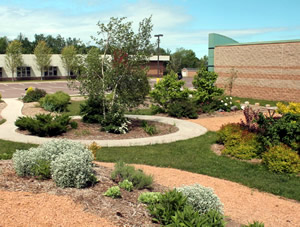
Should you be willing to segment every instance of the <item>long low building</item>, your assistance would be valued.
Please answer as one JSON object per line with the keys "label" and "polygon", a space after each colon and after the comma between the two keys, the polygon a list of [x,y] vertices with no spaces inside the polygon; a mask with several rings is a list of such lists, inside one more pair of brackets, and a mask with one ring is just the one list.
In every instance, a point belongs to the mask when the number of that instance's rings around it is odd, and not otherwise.
{"label": "long low building", "polygon": [[220,87],[226,87],[233,71],[237,73],[237,78],[233,84],[232,95],[241,97],[254,98],[279,101],[280,100],[300,102],[300,40],[289,40],[262,42],[244,43],[240,43],[228,37],[219,34],[211,33],[209,36],[209,60],[208,65],[210,71],[216,72],[219,76],[216,84]]}
{"label": "long low building", "polygon": [[[17,80],[32,80],[41,79],[41,73],[36,64],[35,55],[31,54],[23,54],[22,57],[24,62],[23,66],[17,68],[14,77]],[[51,65],[44,73],[43,78],[48,79],[57,79],[66,78],[68,74],[66,69],[64,67],[61,58],[59,54],[54,54],[51,58]],[[12,75],[11,71],[7,68],[5,60],[5,55],[1,54],[0,57],[0,81],[8,81],[12,80]],[[157,56],[151,56],[150,59],[148,67],[149,67],[148,76],[158,76],[157,70],[158,66],[157,62],[158,58]],[[161,77],[165,71],[166,65],[170,60],[170,56],[159,56],[159,76]]]}

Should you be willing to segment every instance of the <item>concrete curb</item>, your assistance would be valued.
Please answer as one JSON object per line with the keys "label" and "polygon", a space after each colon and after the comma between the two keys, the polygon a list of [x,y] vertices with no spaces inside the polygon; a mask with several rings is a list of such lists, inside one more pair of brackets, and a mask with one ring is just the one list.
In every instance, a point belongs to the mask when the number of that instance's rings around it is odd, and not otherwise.
{"label": "concrete curb", "polygon": [[[145,138],[130,139],[116,140],[72,140],[80,142],[84,144],[89,144],[95,141],[98,145],[105,147],[137,146],[168,143],[193,138],[205,134],[207,131],[207,129],[200,125],[187,121],[166,117],[157,116],[135,115],[126,115],[127,117],[132,118],[155,121],[168,124],[175,125],[179,130],[174,133],[166,135],[149,137]],[[47,141],[51,140],[51,138],[46,138],[21,134],[16,132],[17,127],[14,124],[15,120],[22,115],[21,111],[23,106],[22,102],[16,99],[3,99],[7,104],[6,108],[2,112],[2,117],[6,119],[6,122],[0,125],[0,139],[18,142],[28,143],[41,144]]]}

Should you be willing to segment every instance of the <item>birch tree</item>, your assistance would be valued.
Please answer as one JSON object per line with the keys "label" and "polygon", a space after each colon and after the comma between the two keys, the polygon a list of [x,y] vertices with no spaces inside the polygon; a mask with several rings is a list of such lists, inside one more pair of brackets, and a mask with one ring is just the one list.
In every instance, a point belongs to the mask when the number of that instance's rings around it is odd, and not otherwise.
{"label": "birch tree", "polygon": [[22,50],[22,45],[20,41],[16,40],[14,40],[7,46],[5,60],[7,68],[10,70],[12,77],[12,81],[14,81],[14,75],[17,69],[17,67],[19,67],[23,65]]}
{"label": "birch tree", "polygon": [[41,40],[43,41],[39,41],[37,45],[34,50],[35,59],[37,67],[40,70],[41,74],[41,80],[43,80],[45,70],[47,70],[51,64],[51,60],[52,52],[51,48],[48,47],[45,41]]}

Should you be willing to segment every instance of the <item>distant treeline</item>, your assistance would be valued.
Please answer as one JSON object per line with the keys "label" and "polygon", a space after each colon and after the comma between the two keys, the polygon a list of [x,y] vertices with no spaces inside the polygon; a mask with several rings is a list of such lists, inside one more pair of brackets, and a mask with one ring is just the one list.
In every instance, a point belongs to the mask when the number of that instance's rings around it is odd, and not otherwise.
{"label": "distant treeline", "polygon": [[[58,34],[55,38],[51,35],[37,34],[34,35],[34,39],[35,40],[31,41],[26,37],[20,33],[15,40],[19,40],[22,44],[22,49],[23,47],[22,53],[25,54],[33,54],[35,48],[39,41],[44,41],[48,44],[46,45],[51,48],[53,54],[60,54],[62,50],[65,46],[69,46],[72,45],[76,47],[78,53],[81,54],[85,54],[93,47],[92,45],[88,45],[82,42],[80,39],[74,38],[68,37],[70,38],[65,38]],[[9,40],[5,35],[4,37],[0,37],[0,54],[4,54],[6,53],[6,49],[9,43],[10,42],[14,40]]]}

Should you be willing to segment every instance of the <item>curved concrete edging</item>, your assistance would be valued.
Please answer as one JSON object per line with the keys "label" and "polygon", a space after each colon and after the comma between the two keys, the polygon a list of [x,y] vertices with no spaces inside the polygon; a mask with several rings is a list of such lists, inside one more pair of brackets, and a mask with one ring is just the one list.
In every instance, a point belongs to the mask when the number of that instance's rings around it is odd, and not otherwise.
{"label": "curved concrete edging", "polygon": [[[166,117],[157,116],[135,115],[126,115],[127,117],[132,118],[155,121],[168,124],[175,125],[179,130],[174,133],[160,136],[156,136],[144,138],[129,139],[117,140],[74,140],[85,144],[89,144],[95,141],[98,144],[104,147],[136,146],[167,143],[193,138],[205,134],[207,131],[207,129],[200,125],[187,121]],[[16,132],[17,127],[14,124],[15,120],[20,116],[23,116],[21,112],[23,106],[22,102],[16,99],[3,99],[7,104],[6,108],[1,112],[2,117],[6,119],[6,122],[0,125],[0,139],[18,142],[41,144],[47,141],[51,140],[51,138],[46,138],[21,134]]]}

